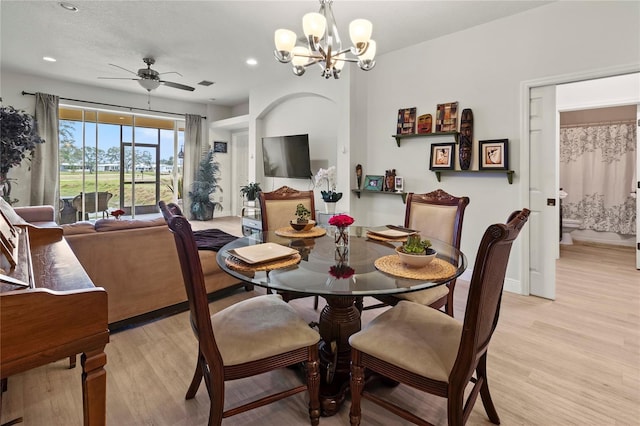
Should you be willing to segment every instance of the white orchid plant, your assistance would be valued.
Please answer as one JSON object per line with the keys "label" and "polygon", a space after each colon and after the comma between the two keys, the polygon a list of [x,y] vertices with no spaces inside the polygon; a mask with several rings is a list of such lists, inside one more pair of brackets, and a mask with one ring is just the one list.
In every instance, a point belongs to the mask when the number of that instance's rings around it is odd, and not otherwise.
{"label": "white orchid plant", "polygon": [[321,190],[322,197],[325,202],[336,202],[340,200],[342,196],[342,193],[336,192],[336,166],[332,166],[326,169],[320,168],[317,173],[315,177],[315,182],[317,186],[326,181],[327,187],[327,191]]}

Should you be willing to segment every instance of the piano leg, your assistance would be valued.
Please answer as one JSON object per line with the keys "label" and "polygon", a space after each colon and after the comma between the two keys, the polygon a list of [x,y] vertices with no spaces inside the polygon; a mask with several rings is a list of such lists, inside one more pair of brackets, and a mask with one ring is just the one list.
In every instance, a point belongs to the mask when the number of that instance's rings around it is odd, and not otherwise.
{"label": "piano leg", "polygon": [[106,364],[106,356],[103,345],[101,349],[83,353],[81,357],[81,364],[83,369],[82,376],[83,403],[84,419],[84,426],[102,426],[106,425],[106,371],[103,369]]}

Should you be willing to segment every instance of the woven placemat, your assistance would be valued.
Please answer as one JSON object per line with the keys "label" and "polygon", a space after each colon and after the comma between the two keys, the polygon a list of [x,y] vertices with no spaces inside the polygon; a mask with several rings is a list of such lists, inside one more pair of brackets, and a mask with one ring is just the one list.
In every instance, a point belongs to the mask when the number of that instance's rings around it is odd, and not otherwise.
{"label": "woven placemat", "polygon": [[399,257],[395,254],[385,256],[377,259],[374,263],[375,267],[381,271],[396,276],[404,278],[429,280],[444,279],[455,275],[456,269],[452,264],[442,259],[436,258],[426,266],[418,268],[412,268],[408,267],[401,262]]}
{"label": "woven placemat", "polygon": [[388,242],[406,242],[407,240],[407,236],[396,238],[391,238],[375,234],[371,232],[367,232],[366,236],[371,239],[374,240]]}
{"label": "woven placemat", "polygon": [[240,271],[268,271],[288,267],[297,264],[301,261],[301,256],[298,252],[289,257],[275,260],[274,261],[255,264],[249,264],[233,256],[225,257],[225,263],[229,268]]}
{"label": "woven placemat", "polygon": [[324,236],[326,233],[326,229],[318,227],[314,227],[307,231],[297,231],[290,227],[284,227],[276,230],[275,234],[282,237],[295,238],[312,238]]}

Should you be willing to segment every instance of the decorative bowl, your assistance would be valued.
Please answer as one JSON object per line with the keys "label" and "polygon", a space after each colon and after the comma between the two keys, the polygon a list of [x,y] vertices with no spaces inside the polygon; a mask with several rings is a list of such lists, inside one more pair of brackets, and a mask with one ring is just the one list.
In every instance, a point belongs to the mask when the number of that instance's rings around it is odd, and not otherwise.
{"label": "decorative bowl", "polygon": [[307,220],[309,221],[303,223],[299,223],[295,221],[290,221],[290,225],[294,230],[299,231],[307,231],[311,229],[315,226],[316,222],[313,220]]}
{"label": "decorative bowl", "polygon": [[425,266],[432,262],[435,257],[436,257],[437,253],[434,249],[427,249],[427,254],[413,254],[403,253],[401,245],[395,249],[401,261],[407,266],[416,268]]}

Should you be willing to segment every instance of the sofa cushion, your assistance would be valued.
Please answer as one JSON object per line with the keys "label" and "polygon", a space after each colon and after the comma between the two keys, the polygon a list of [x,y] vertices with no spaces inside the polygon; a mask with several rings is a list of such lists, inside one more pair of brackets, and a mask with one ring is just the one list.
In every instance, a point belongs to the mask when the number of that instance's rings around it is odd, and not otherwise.
{"label": "sofa cushion", "polygon": [[129,220],[100,219],[95,222],[95,230],[98,232],[103,232],[117,230],[128,229],[143,228],[159,226],[167,226],[163,217],[147,220],[139,220],[135,219]]}
{"label": "sofa cushion", "polygon": [[76,223],[66,224],[62,225],[63,233],[65,236],[69,235],[73,235],[89,233],[96,233],[94,223],[90,221],[81,221]]}

